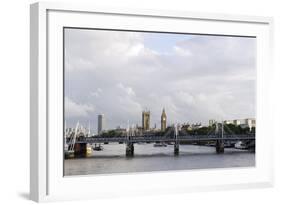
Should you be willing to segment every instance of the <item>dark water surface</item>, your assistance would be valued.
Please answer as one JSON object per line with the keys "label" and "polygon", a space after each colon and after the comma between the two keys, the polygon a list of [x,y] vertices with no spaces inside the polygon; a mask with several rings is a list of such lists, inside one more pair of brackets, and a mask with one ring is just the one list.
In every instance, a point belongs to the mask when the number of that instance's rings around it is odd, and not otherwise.
{"label": "dark water surface", "polygon": [[226,148],[224,154],[216,154],[215,147],[200,146],[194,145],[180,145],[180,151],[179,156],[174,156],[173,151],[173,145],[169,145],[166,147],[153,147],[153,144],[134,144],[134,157],[125,157],[125,144],[109,144],[107,145],[102,145],[104,149],[103,151],[93,151],[91,156],[87,158],[73,159],[65,160],[64,166],[65,170],[65,175],[77,175],[100,174],[120,173],[137,172],[163,171],[176,170],[180,170],[220,168],[241,167],[248,167],[255,166],[255,154],[244,150],[239,150],[232,148]]}

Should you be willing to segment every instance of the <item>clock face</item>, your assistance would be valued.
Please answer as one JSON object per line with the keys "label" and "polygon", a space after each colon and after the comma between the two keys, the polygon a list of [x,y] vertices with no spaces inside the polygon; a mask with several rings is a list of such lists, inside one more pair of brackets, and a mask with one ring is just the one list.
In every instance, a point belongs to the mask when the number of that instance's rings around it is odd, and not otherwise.
{"label": "clock face", "polygon": [[163,121],[166,121],[166,118],[164,116]]}

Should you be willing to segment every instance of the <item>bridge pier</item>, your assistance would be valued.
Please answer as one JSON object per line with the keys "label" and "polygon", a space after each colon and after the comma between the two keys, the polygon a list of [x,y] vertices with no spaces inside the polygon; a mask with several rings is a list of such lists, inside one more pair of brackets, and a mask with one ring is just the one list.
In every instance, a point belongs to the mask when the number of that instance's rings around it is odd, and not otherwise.
{"label": "bridge pier", "polygon": [[180,144],[176,143],[174,145],[174,155],[179,155],[179,145]]}
{"label": "bridge pier", "polygon": [[132,143],[127,143],[126,148],[126,156],[128,157],[132,157],[134,154],[134,144]]}
{"label": "bridge pier", "polygon": [[86,157],[87,155],[87,143],[75,143],[74,148],[74,157]]}
{"label": "bridge pier", "polygon": [[217,154],[224,153],[224,142],[221,140],[217,140],[216,143],[216,152]]}

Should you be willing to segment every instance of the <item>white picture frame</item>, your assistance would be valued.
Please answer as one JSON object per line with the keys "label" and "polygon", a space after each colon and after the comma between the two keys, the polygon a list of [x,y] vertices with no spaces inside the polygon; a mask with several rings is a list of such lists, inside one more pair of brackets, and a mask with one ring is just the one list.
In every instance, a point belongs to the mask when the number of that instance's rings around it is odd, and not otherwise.
{"label": "white picture frame", "polygon": [[[190,12],[109,8],[98,8],[94,5],[57,3],[44,3],[31,4],[30,21],[30,75],[31,79],[30,88],[30,116],[31,122],[30,133],[30,198],[36,202],[58,200],[81,199],[89,199],[107,197],[167,193],[240,188],[263,187],[273,186],[273,130],[269,129],[273,114],[272,109],[273,93],[269,92],[272,88],[271,79],[273,74],[271,62],[273,38],[273,19],[269,17],[248,16]],[[62,111],[63,95],[62,83],[63,53],[62,31],[64,26],[74,27],[107,28],[139,30],[162,31],[247,36],[257,36],[257,97],[256,166],[252,168],[239,168],[215,169],[127,174],[63,177],[63,142],[59,135],[63,129]],[[83,189],[73,189],[73,187],[83,187]],[[153,181],[148,187],[147,181]],[[113,185],[118,184],[118,189]]]}

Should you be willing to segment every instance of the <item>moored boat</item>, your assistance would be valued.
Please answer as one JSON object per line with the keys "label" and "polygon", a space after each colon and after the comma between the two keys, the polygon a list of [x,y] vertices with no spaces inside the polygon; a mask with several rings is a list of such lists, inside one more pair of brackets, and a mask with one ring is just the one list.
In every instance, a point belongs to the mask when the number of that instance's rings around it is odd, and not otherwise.
{"label": "moored boat", "polygon": [[65,159],[67,159],[74,158],[75,154],[74,156],[74,150],[66,150],[64,151]]}
{"label": "moored boat", "polygon": [[239,149],[247,149],[247,148],[246,144],[241,141],[238,141],[234,146],[234,148]]}
{"label": "moored boat", "polygon": [[157,147],[166,147],[168,145],[166,144],[162,142],[163,143],[156,143],[152,146]]}
{"label": "moored boat", "polygon": [[92,147],[93,150],[98,151],[102,151],[103,149],[103,147],[99,144],[97,147],[96,143],[94,147]]}

